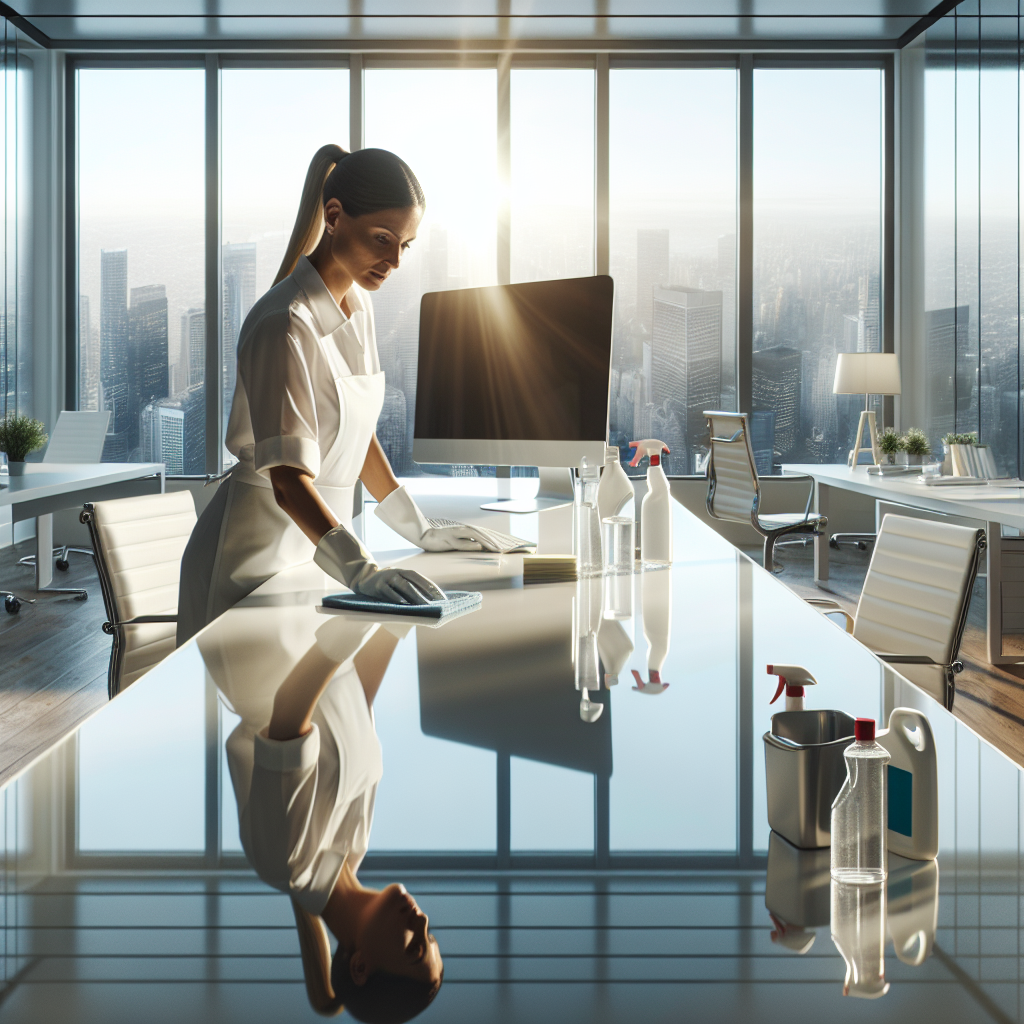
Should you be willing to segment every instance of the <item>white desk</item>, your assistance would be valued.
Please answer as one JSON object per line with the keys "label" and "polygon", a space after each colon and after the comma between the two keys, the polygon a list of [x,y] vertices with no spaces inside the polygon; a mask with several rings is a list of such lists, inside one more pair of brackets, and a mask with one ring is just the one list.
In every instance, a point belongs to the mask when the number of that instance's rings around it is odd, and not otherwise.
{"label": "white desk", "polygon": [[0,507],[11,506],[13,523],[36,518],[36,590],[43,590],[52,582],[53,565],[52,513],[91,501],[107,500],[144,493],[137,481],[153,477],[153,492],[164,492],[165,465],[161,463],[115,463],[81,464],[30,463],[25,466],[25,475],[3,478],[8,485],[0,488]]}
{"label": "white desk", "polygon": [[[817,495],[817,510],[827,516],[832,487],[867,495],[876,500],[885,500],[946,515],[970,518],[984,523],[987,533],[987,641],[988,661],[994,665],[1024,662],[1024,652],[1004,652],[1004,597],[1018,601],[1024,594],[1006,593],[1002,578],[1004,542],[1001,527],[1008,526],[1024,530],[1024,489],[989,486],[959,486],[931,487],[918,483],[915,475],[884,478],[868,474],[864,466],[852,470],[844,465],[814,465],[796,464],[783,466],[784,471],[814,477]],[[822,583],[829,579],[829,545],[824,538],[815,545],[815,582]]]}

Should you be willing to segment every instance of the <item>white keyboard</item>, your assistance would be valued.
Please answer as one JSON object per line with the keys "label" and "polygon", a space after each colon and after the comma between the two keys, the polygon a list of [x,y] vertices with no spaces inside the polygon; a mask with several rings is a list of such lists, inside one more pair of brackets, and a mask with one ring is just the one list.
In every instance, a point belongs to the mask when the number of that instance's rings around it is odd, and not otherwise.
{"label": "white keyboard", "polygon": [[429,518],[428,523],[435,528],[466,526],[480,536],[492,542],[503,553],[531,552],[535,550],[537,546],[535,542],[476,525],[464,524],[450,520]]}

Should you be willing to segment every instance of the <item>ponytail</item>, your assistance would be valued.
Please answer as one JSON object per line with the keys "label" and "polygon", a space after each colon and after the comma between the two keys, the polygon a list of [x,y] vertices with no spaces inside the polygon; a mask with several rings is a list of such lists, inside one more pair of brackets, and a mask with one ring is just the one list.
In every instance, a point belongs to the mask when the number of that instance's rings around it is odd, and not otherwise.
{"label": "ponytail", "polygon": [[291,274],[300,256],[312,252],[319,240],[323,230],[323,195],[326,182],[334,168],[348,153],[337,144],[328,144],[318,149],[310,163],[304,183],[295,224],[279,270],[274,281],[274,286]]}
{"label": "ponytail", "polygon": [[363,149],[350,154],[337,145],[329,144],[318,149],[309,165],[292,234],[274,284],[278,284],[294,270],[300,256],[311,253],[320,240],[323,229],[323,206],[331,199],[339,199],[345,213],[352,218],[387,209],[425,208],[425,197],[420,183],[408,165],[393,153],[379,149]]}

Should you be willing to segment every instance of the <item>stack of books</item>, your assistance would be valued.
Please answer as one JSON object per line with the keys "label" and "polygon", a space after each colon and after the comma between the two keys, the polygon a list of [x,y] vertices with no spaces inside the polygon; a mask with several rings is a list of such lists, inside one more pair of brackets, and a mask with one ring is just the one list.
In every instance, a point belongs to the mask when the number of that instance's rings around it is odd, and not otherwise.
{"label": "stack of books", "polygon": [[577,580],[577,565],[575,555],[523,555],[523,577],[524,585],[544,583],[567,582],[573,582]]}

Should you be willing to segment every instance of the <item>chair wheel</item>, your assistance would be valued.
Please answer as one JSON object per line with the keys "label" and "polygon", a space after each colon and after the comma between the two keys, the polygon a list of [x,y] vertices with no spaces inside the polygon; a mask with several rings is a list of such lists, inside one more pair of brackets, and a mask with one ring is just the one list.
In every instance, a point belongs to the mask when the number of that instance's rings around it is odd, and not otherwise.
{"label": "chair wheel", "polygon": [[867,544],[860,540],[857,544],[859,550],[864,552],[867,548]]}
{"label": "chair wheel", "polygon": [[8,614],[16,614],[21,608],[21,600],[14,596],[9,596],[5,598],[4,606]]}
{"label": "chair wheel", "polygon": [[829,543],[830,548],[838,550],[840,547],[839,543],[833,538],[830,538]]}
{"label": "chair wheel", "polygon": [[57,569],[63,572],[69,571],[69,561],[64,559],[57,559],[55,564]]}

